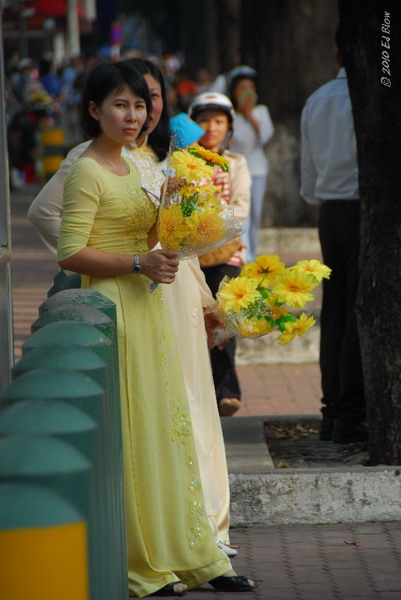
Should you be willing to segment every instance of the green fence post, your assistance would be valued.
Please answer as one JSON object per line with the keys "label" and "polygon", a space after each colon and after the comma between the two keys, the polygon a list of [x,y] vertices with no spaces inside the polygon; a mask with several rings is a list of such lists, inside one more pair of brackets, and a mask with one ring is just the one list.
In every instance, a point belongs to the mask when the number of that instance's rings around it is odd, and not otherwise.
{"label": "green fence post", "polygon": [[[113,363],[114,369],[115,388],[116,396],[120,395],[119,389],[118,354],[117,327],[116,304],[97,290],[85,289],[67,289],[59,292],[44,302],[39,308],[39,318],[36,322],[37,324],[41,323],[40,319],[45,313],[54,311],[63,318],[69,314],[60,308],[70,304],[77,305],[82,305],[97,309],[112,320],[115,329],[111,329],[109,326],[103,327],[101,322],[96,323],[92,320],[90,324],[96,326],[112,340],[113,344],[113,353],[114,359]],[[115,415],[115,420],[119,428],[121,420],[121,414],[120,406],[116,404],[116,408],[120,413]],[[74,320],[78,317],[75,315]],[[96,318],[94,314],[92,318]]]}
{"label": "green fence post", "polygon": [[66,276],[66,274],[64,270],[60,269],[53,278],[53,285],[55,284],[59,284]]}
{"label": "green fence post", "polygon": [[5,600],[19,600],[23,599],[42,600],[52,599],[63,600],[89,600],[86,523],[81,513],[68,501],[48,489],[33,484],[0,482],[0,567],[1,597]]}
{"label": "green fence post", "polygon": [[[29,434],[34,435],[48,435],[59,438],[75,447],[87,457],[94,468],[98,459],[98,453],[100,442],[98,438],[98,426],[96,422],[89,414],[66,402],[41,399],[32,400],[24,400],[13,403],[4,408],[0,412],[0,436]],[[95,484],[100,480],[98,474],[95,478]],[[99,495],[97,490],[95,496]]]}
{"label": "green fence post", "polygon": [[[47,291],[47,296],[50,297],[60,291],[60,290],[76,288],[80,288],[81,282],[81,276],[78,274],[72,273],[74,274],[67,275],[61,270],[53,279],[53,286]],[[60,275],[61,272],[64,276]]]}
{"label": "green fence post", "polygon": [[[95,531],[93,535],[90,527],[91,569],[91,593],[94,598],[106,598],[105,594],[113,587],[107,580],[109,574],[110,558],[107,548],[112,546],[112,539],[108,538],[107,524],[110,511],[113,511],[113,496],[108,475],[113,468],[108,447],[110,440],[107,430],[107,405],[105,396],[99,397],[99,402],[93,404],[92,399],[80,397],[79,391],[76,391],[75,397],[70,400],[71,404],[67,405],[72,410],[79,410],[74,406],[79,406],[85,410],[85,416],[92,415],[99,427],[99,434],[96,446],[90,458],[95,469],[96,496],[93,500],[93,516]],[[34,348],[22,357],[12,370],[13,380],[25,374],[41,368],[45,365],[47,370],[64,370],[74,372],[78,371],[91,377],[104,391],[106,387],[106,363],[92,349],[72,344],[60,343]],[[53,418],[59,410],[58,405],[65,406],[64,402],[53,396],[51,401],[41,399],[29,400],[29,406],[37,405],[36,413],[27,409],[30,419],[26,420],[20,406],[26,402],[17,402],[0,412],[0,434],[5,433],[4,428],[8,424],[9,414],[21,414],[22,422],[26,430],[19,433],[29,432],[31,427],[38,427],[45,433],[44,428],[48,426],[55,429],[47,433],[58,433],[58,437],[62,436],[64,424],[60,418],[59,426]],[[67,439],[87,455],[86,447],[81,447],[82,440],[74,434],[74,441]],[[49,404],[50,401],[54,408],[47,415],[41,403]],[[17,420],[13,427],[21,427]],[[88,407],[87,402],[92,402]],[[92,564],[94,559],[97,564]]]}
{"label": "green fence post", "polygon": [[[36,328],[42,323],[41,318],[45,313],[54,311],[64,320],[68,313],[64,305],[82,305],[97,309],[112,320],[115,329],[110,328],[108,323],[105,327],[101,321],[95,322],[92,320],[97,317],[95,312],[89,323],[97,327],[111,339],[113,343],[114,359],[114,373],[116,389],[119,395],[118,351],[116,305],[108,298],[96,290],[84,289],[67,289],[59,292],[44,302],[39,308],[39,319],[31,326]],[[76,313],[74,313],[73,321],[77,318]],[[121,416],[117,417],[120,421]]]}
{"label": "green fence post", "polygon": [[[112,341],[112,367],[110,371],[111,379],[109,391],[106,395],[108,420],[111,431],[110,438],[112,445],[122,448],[121,413],[117,338],[115,322],[102,311],[89,304],[74,303],[60,304],[54,299],[52,308],[41,314],[31,327],[33,333],[42,327],[58,321],[75,321],[85,323],[97,328]],[[120,455],[120,465],[114,464],[111,470],[112,489],[116,490],[121,484],[123,474],[122,455]],[[112,496],[113,509],[119,521],[124,522],[125,516],[124,511],[123,494],[119,493]],[[121,539],[121,560],[127,562],[125,540]],[[105,301],[103,305],[107,304],[110,311],[114,304],[114,317],[115,315],[115,304]],[[68,290],[73,293],[79,290]],[[114,451],[112,457],[117,456]]]}
{"label": "green fence post", "polygon": [[111,400],[109,404],[110,417],[112,424],[115,429],[114,434],[115,438],[121,440],[121,411],[120,402],[113,401],[113,399],[119,398],[119,378],[116,348],[117,340],[115,326],[112,320],[99,310],[93,307],[80,304],[69,303],[71,304],[56,305],[53,310],[43,313],[32,325],[30,330],[34,333],[44,326],[61,321],[74,321],[87,324],[97,328],[112,341],[111,370],[110,368],[111,381],[110,396]]}
{"label": "green fence post", "polygon": [[[52,342],[46,345],[34,347],[29,352],[25,352],[21,359],[15,364],[12,370],[12,378],[14,379],[29,371],[43,368],[50,369],[59,369],[83,372],[99,384],[99,386],[105,390],[107,385],[106,368],[107,367],[105,359],[88,347],[74,343],[63,342],[57,343]],[[109,341],[105,340],[107,344],[106,348],[109,347]]]}
{"label": "green fence post", "polygon": [[95,307],[87,306],[77,303],[64,303],[66,304],[56,305],[50,310],[42,314],[31,326],[31,332],[33,333],[44,326],[57,321],[73,320],[91,325],[99,329],[113,341],[115,338],[115,326],[112,320],[106,315]]}
{"label": "green fence post", "polygon": [[101,598],[104,585],[104,559],[102,565],[102,549],[104,541],[102,534],[102,521],[103,517],[101,502],[104,491],[104,484],[100,466],[99,453],[101,449],[97,433],[98,427],[95,421],[86,413],[74,406],[61,401],[35,399],[16,402],[0,411],[0,436],[21,435],[49,435],[65,441],[81,452],[90,462],[94,468],[92,484],[90,489],[88,521],[89,525],[89,554],[90,574],[89,579],[92,598]]}
{"label": "green fence post", "polygon": [[[96,570],[101,569],[102,577],[96,583],[98,589],[95,598],[125,598],[128,588],[126,562],[121,563],[121,548],[123,544],[125,549],[125,528],[124,521],[119,521],[115,509],[115,495],[122,495],[122,485],[115,490],[114,471],[117,463],[111,451],[112,447],[106,409],[107,403],[101,387],[83,372],[55,368],[31,370],[22,373],[22,367],[21,372],[4,392],[3,398],[7,406],[18,401],[26,399],[33,401],[39,399],[47,399],[55,403],[62,401],[72,404],[89,414],[99,426],[99,438],[98,459],[100,463],[102,493],[98,499],[100,511],[97,526],[99,533],[91,535],[92,527],[89,529],[91,541],[96,536],[96,544],[101,539],[98,557],[101,563]],[[20,362],[24,361],[26,367],[35,366],[35,356],[30,356],[35,352],[41,363],[44,357],[53,355],[57,358],[58,350],[50,351],[54,344],[49,349],[45,346],[32,350],[22,358]],[[75,347],[78,360],[84,356],[81,350],[95,354],[87,348],[76,347],[72,345],[67,349],[64,344],[60,347],[70,365],[74,364]],[[99,331],[89,326],[74,324],[91,330],[95,337],[101,335]],[[93,364],[89,364],[88,372],[93,372]],[[35,335],[44,332],[46,328],[42,328]],[[80,367],[84,372],[85,364],[81,363]],[[105,339],[110,349],[110,340]],[[95,505],[93,513],[95,519]],[[99,361],[99,356],[94,357]]]}
{"label": "green fence post", "polygon": [[91,465],[87,458],[80,452],[67,443],[49,436],[23,435],[13,435],[0,439],[0,481],[33,483],[44,486],[59,494],[81,510],[87,521],[90,513],[90,488],[92,481],[90,475]]}
{"label": "green fence post", "polygon": [[[113,435],[117,428],[121,433],[120,402],[120,395],[113,388],[110,377],[107,377],[106,406],[105,412],[106,418],[102,424],[105,432],[105,438],[104,446],[106,450],[108,461],[107,475],[108,487],[108,502],[110,510],[110,514],[107,520],[108,534],[113,540],[108,551],[111,556],[109,570],[116,572],[112,579],[115,583],[116,597],[121,598],[126,597],[128,586],[126,563],[125,516],[124,512],[122,458],[122,445],[120,436]],[[26,358],[33,350],[55,345],[77,345],[90,349],[103,359],[107,365],[106,374],[109,375],[113,357],[113,346],[111,340],[94,327],[86,324],[73,321],[60,321],[47,325],[38,330],[26,340],[22,348],[23,357],[20,362]],[[73,353],[69,351],[65,353],[64,364],[68,369],[67,362],[72,367]],[[111,415],[116,415],[115,404],[119,405],[115,423],[111,423]],[[82,366],[75,361],[73,365],[79,367],[82,372]],[[18,363],[14,369],[15,374],[20,368]],[[93,369],[87,373],[95,378]]]}
{"label": "green fence post", "polygon": [[68,289],[62,290],[53,295],[41,304],[39,308],[39,315],[41,315],[49,310],[52,310],[56,305],[73,303],[77,303],[95,307],[111,318],[116,326],[116,306],[114,302],[99,292],[95,290],[84,288],[78,289]]}

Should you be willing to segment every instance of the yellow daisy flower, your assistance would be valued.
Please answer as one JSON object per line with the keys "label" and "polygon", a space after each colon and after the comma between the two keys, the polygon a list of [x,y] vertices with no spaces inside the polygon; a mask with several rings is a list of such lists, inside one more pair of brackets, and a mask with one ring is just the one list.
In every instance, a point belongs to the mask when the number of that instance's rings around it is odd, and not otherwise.
{"label": "yellow daisy flower", "polygon": [[199,182],[205,179],[211,179],[213,172],[213,167],[207,165],[202,159],[195,156],[184,150],[180,150],[172,153],[170,160],[170,165],[175,171],[177,179],[183,178],[188,183],[195,181]]}
{"label": "yellow daisy flower", "polygon": [[276,280],[278,275],[282,274],[285,270],[285,264],[279,259],[278,255],[264,255],[256,257],[255,262],[252,262],[245,264],[241,271],[241,276],[246,276],[260,280],[261,287],[266,288]]}
{"label": "yellow daisy flower", "polygon": [[180,206],[178,204],[174,204],[169,207],[161,210],[159,218],[158,229],[159,240],[163,248],[173,251],[177,251],[180,250],[182,241],[188,236],[188,227],[183,216]]}
{"label": "yellow daisy flower", "polygon": [[239,333],[242,337],[246,337],[261,336],[272,332],[273,328],[269,322],[264,319],[251,319],[245,318],[239,323],[238,328]]}
{"label": "yellow daisy flower", "polygon": [[230,311],[238,312],[247,307],[261,297],[260,296],[256,288],[256,283],[246,277],[235,277],[227,282],[218,293],[218,304],[224,313]]}
{"label": "yellow daisy flower", "polygon": [[280,334],[277,339],[280,340],[279,344],[287,344],[291,342],[295,337],[295,334],[292,332],[286,332],[288,331],[285,332]]}
{"label": "yellow daisy flower", "polygon": [[180,188],[179,193],[185,199],[190,197],[196,194],[198,194],[197,204],[201,206],[207,204],[221,204],[221,200],[217,197],[217,193],[221,190],[219,187],[212,184],[194,185],[188,184]]}
{"label": "yellow daisy flower", "polygon": [[303,307],[308,302],[314,299],[313,295],[309,292],[315,287],[315,282],[304,272],[296,270],[287,270],[277,281],[273,286],[272,291],[277,297],[279,301],[284,303],[291,307]]}
{"label": "yellow daisy flower", "polygon": [[182,196],[189,197],[194,195],[197,193],[199,193],[202,188],[202,186],[197,186],[193,184],[184,184],[179,190],[179,194]]}
{"label": "yellow daisy flower", "polygon": [[190,235],[188,241],[190,245],[196,246],[216,243],[222,241],[224,234],[224,221],[219,212],[211,208],[209,208],[199,212],[197,211],[192,213],[191,217],[192,225]]}
{"label": "yellow daisy flower", "polygon": [[307,317],[306,313],[302,313],[300,317],[295,321],[291,321],[284,324],[285,330],[278,338],[282,344],[288,343],[293,340],[297,336],[301,336],[305,334],[309,328],[311,328],[316,322],[314,317]]}
{"label": "yellow daisy flower", "polygon": [[203,159],[208,163],[214,165],[219,166],[225,171],[229,171],[229,160],[221,155],[203,147],[198,144],[194,144],[188,148],[189,152],[201,157]]}
{"label": "yellow daisy flower", "polygon": [[282,316],[288,315],[289,314],[287,310],[282,306],[278,306],[277,304],[278,300],[277,297],[272,294],[271,294],[267,300],[266,299],[266,303],[270,312],[270,316],[275,320],[279,319]]}
{"label": "yellow daisy flower", "polygon": [[311,327],[315,325],[316,321],[313,316],[309,317],[304,313],[302,313],[295,323],[292,323],[292,331],[296,332],[296,336],[301,336],[305,334]]}
{"label": "yellow daisy flower", "polygon": [[319,261],[315,259],[310,260],[302,260],[297,262],[292,269],[295,270],[299,270],[313,276],[317,280],[317,284],[321,282],[323,278],[329,279],[332,270],[327,266],[323,264]]}

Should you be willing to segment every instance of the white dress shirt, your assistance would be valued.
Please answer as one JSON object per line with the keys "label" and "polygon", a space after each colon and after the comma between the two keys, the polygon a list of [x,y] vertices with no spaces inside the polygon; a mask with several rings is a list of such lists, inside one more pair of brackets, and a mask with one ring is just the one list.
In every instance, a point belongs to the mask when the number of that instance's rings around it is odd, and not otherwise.
{"label": "white dress shirt", "polygon": [[336,78],[321,87],[309,97],[303,110],[301,120],[301,179],[302,183],[300,193],[309,204],[318,204],[325,200],[336,199],[359,199],[357,154],[352,109],[345,69],[341,68]]}
{"label": "white dress shirt", "polygon": [[236,112],[234,121],[232,142],[229,149],[245,156],[251,176],[266,175],[268,172],[268,162],[264,147],[269,141],[273,135],[274,131],[274,127],[268,110],[265,105],[257,105],[252,110],[252,115],[259,125],[259,132],[257,133],[251,123],[241,114]]}

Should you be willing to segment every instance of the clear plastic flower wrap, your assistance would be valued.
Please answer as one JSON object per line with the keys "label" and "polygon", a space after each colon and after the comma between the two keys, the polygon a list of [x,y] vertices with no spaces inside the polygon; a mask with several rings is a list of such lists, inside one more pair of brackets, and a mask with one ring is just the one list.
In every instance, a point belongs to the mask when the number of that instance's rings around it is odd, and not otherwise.
{"label": "clear plastic flower wrap", "polygon": [[233,208],[223,202],[218,196],[219,188],[212,183],[213,174],[218,167],[227,173],[229,167],[227,159],[198,145],[193,145],[186,148],[173,151],[170,155],[158,221],[158,231],[159,241],[163,249],[178,252],[181,259],[204,254],[221,246],[242,233],[242,227],[240,221],[234,218]]}
{"label": "clear plastic flower wrap", "polygon": [[276,332],[279,334],[276,339],[282,344],[287,344],[297,337],[305,334],[315,323],[315,318],[304,313],[296,314],[289,309],[300,309],[314,299],[312,292],[324,278],[330,278],[331,269],[317,260],[303,260],[287,268],[277,255],[257,256],[255,261],[244,265],[238,277],[232,278],[225,277],[220,284],[213,312],[221,324],[214,329],[212,339],[213,345],[219,345],[229,338],[235,336],[247,338],[254,338]]}

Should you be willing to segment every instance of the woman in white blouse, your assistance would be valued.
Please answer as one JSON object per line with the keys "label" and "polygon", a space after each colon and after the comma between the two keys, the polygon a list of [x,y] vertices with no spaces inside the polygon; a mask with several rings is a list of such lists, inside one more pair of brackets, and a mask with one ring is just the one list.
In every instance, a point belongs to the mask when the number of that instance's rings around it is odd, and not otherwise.
{"label": "woman in white blouse", "polygon": [[250,212],[245,226],[246,230],[243,239],[247,246],[246,253],[246,261],[254,261],[257,248],[264,198],[268,175],[268,162],[264,147],[270,140],[274,133],[274,128],[267,106],[257,103],[256,85],[254,77],[247,71],[236,70],[236,74],[232,79],[230,85],[230,97],[235,109],[234,132],[230,149],[245,156],[252,179]]}

